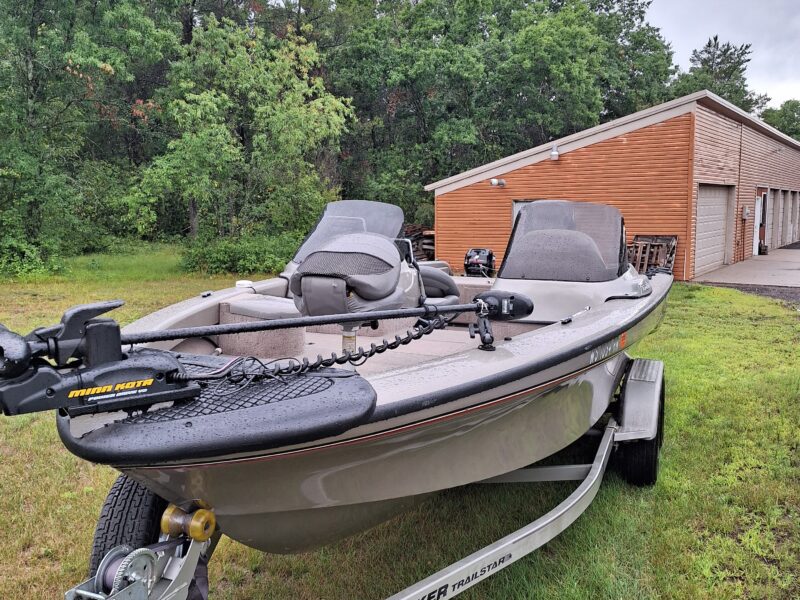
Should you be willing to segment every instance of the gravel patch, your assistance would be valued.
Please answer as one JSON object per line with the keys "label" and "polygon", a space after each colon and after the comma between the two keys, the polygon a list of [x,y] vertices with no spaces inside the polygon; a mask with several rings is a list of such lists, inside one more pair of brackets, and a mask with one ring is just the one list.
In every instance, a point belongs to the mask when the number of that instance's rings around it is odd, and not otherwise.
{"label": "gravel patch", "polygon": [[800,287],[776,286],[755,285],[716,283],[709,282],[707,285],[737,289],[743,292],[764,296],[780,300],[797,307],[800,306]]}

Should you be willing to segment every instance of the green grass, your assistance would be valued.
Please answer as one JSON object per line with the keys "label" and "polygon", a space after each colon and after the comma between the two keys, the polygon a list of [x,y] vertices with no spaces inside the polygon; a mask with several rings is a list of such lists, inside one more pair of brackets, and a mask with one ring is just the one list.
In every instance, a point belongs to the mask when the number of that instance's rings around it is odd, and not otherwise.
{"label": "green grass", "polygon": [[[637,354],[664,360],[668,379],[666,436],[659,484],[651,489],[632,489],[610,473],[590,509],[569,529],[545,547],[462,594],[462,598],[594,598],[799,598],[800,594],[800,327],[797,312],[774,301],[730,290],[691,285],[675,285],[663,326],[634,350]],[[313,553],[293,556],[266,556],[225,539],[211,564],[213,599],[286,598],[365,599],[385,597],[538,517],[575,488],[567,483],[501,487],[473,486],[446,492],[394,520],[368,532]],[[61,447],[50,415],[0,420],[0,598],[53,598],[84,577],[95,520],[115,473],[78,460]],[[70,262],[71,275],[28,283],[0,283],[0,321],[19,331],[55,322],[65,307],[78,302],[119,297],[130,301],[118,316],[124,322],[201,291],[229,284],[233,277],[204,278],[180,273],[173,248],[157,247],[136,255],[86,257]]]}

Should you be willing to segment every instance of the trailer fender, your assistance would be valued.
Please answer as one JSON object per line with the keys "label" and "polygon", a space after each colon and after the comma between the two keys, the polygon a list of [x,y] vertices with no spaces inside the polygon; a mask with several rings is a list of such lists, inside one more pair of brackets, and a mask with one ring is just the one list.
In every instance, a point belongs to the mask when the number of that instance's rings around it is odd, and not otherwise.
{"label": "trailer fender", "polygon": [[625,443],[640,440],[652,440],[658,435],[662,416],[664,365],[662,361],[643,359],[634,359],[623,384],[621,397],[620,420],[619,428],[615,436],[615,442]]}

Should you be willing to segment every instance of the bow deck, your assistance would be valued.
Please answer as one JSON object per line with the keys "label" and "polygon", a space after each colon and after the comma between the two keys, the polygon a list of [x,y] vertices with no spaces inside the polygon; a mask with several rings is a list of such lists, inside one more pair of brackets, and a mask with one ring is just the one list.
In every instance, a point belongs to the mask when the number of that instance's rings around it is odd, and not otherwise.
{"label": "bow deck", "polygon": [[[370,384],[354,372],[336,369],[322,369],[311,373],[250,381],[244,379],[236,383],[226,379],[209,381],[198,398],[131,414],[115,413],[115,420],[82,435],[65,414],[57,416],[58,430],[64,444],[76,455],[94,462],[119,466],[154,464],[191,458],[203,458],[239,452],[268,449],[340,434],[369,420],[375,408],[376,394]],[[179,359],[191,376],[214,374],[231,362],[231,357],[180,355]]]}

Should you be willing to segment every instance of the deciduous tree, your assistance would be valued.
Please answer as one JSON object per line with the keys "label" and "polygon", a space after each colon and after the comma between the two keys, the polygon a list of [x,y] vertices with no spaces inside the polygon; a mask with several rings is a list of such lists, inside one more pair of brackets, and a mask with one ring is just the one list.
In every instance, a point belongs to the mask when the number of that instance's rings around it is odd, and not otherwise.
{"label": "deciduous tree", "polygon": [[778,108],[768,108],[763,111],[761,116],[764,121],[786,134],[800,141],[800,100],[791,99],[786,101]]}

